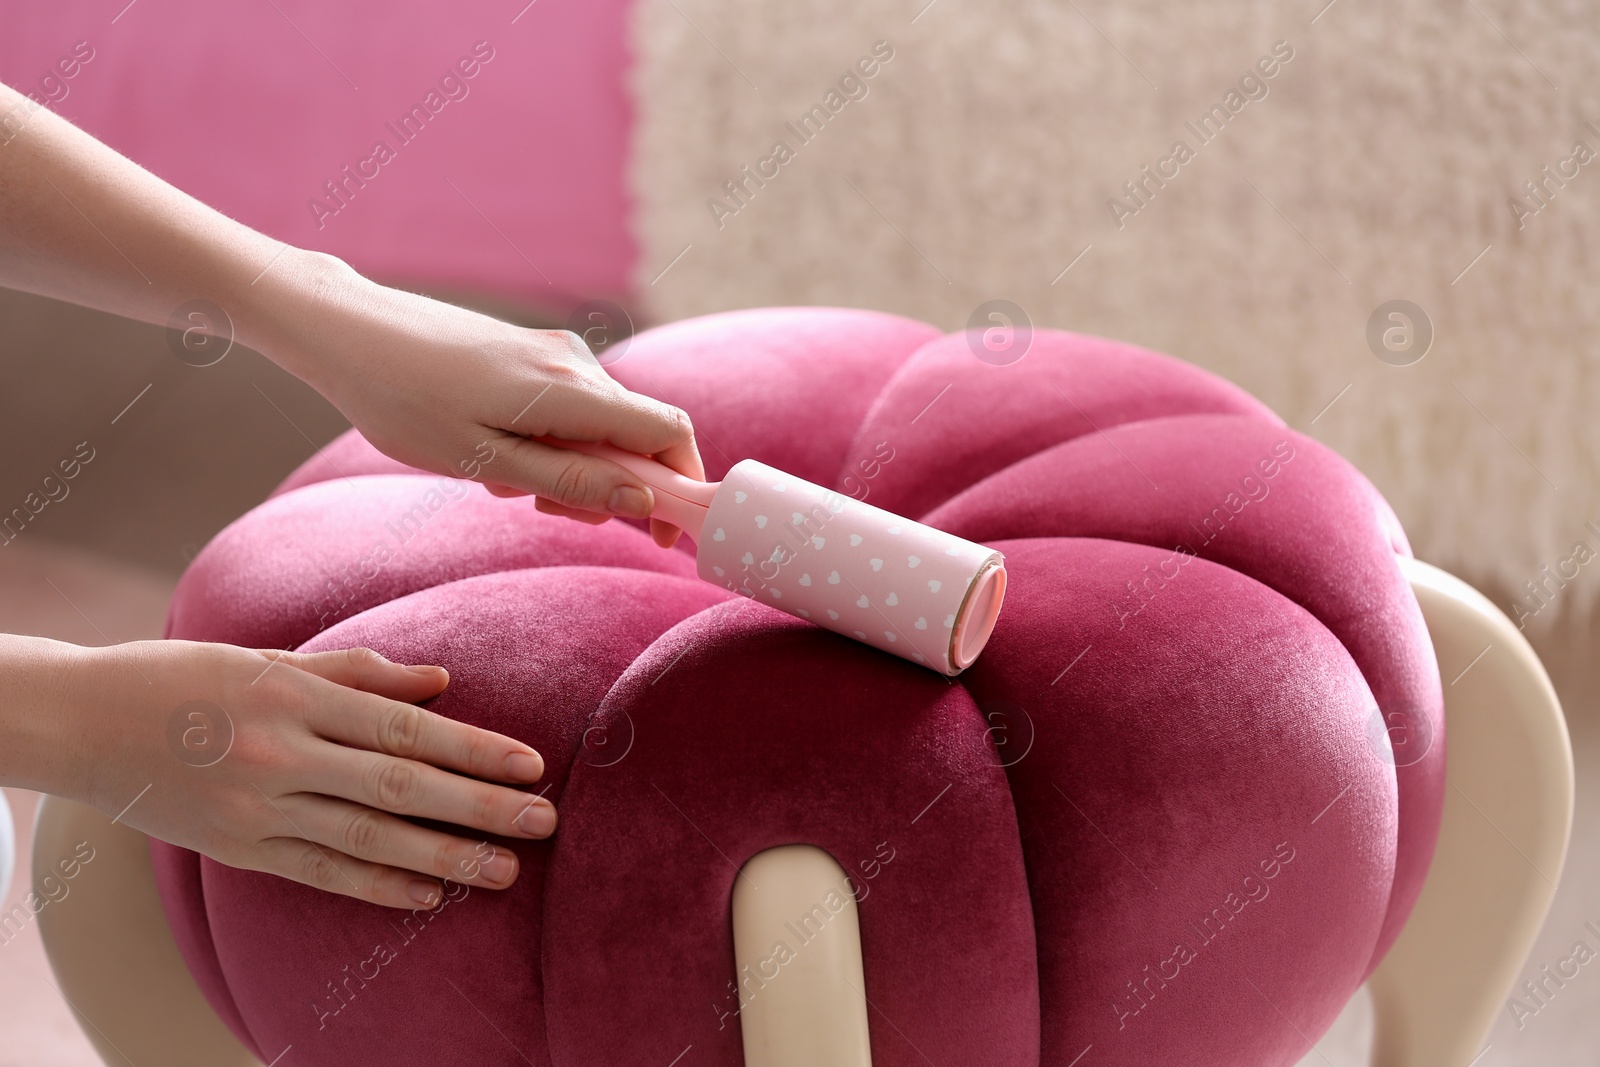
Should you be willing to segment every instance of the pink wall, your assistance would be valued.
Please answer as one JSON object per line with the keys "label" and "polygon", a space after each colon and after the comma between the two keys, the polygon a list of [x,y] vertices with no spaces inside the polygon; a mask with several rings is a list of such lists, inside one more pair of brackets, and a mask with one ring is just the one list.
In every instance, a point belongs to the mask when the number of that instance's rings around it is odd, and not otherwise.
{"label": "pink wall", "polygon": [[[20,90],[59,96],[55,109],[153,171],[234,217],[281,239],[338,254],[366,273],[417,285],[475,289],[563,312],[582,297],[626,295],[634,252],[624,174],[631,117],[626,84],[626,0],[472,0],[358,0],[336,4],[310,0],[134,0],[7,4],[0,18],[0,79]],[[327,196],[323,185],[369,158],[381,138],[395,154],[341,205]],[[494,53],[450,100],[439,80],[481,40]],[[389,128],[432,89],[444,103],[409,144]],[[82,40],[94,54],[66,80],[54,68]],[[317,223],[306,203],[315,197],[340,210]]]}

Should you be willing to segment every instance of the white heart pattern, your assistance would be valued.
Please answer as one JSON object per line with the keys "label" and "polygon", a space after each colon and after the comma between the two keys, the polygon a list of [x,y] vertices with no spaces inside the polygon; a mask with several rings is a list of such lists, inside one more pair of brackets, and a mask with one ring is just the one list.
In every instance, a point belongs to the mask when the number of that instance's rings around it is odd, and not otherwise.
{"label": "white heart pattern", "polygon": [[820,536],[814,536],[811,539],[814,548],[820,550],[824,548],[826,543],[826,540]]}
{"label": "white heart pattern", "polygon": [[799,580],[799,584],[803,587],[811,587],[812,581],[808,573],[804,573]]}
{"label": "white heart pattern", "polygon": [[719,542],[724,541],[726,537],[724,529],[719,527],[713,532],[713,540]]}
{"label": "white heart pattern", "polygon": [[772,485],[772,490],[776,492],[782,492],[786,491],[786,485],[781,483]]}
{"label": "white heart pattern", "polygon": [[953,628],[955,618],[954,614],[951,614],[946,617],[943,624],[946,629]]}
{"label": "white heart pattern", "polygon": [[782,595],[781,590],[775,587],[769,587],[771,594],[774,599],[781,599]]}
{"label": "white heart pattern", "polygon": [[937,593],[941,587],[941,582],[938,580],[930,580],[928,584],[930,592]]}
{"label": "white heart pattern", "polygon": [[892,643],[897,641],[897,635],[892,631],[885,631],[885,636],[888,641]]}
{"label": "white heart pattern", "polygon": [[888,606],[896,606],[898,603],[898,598],[896,593],[892,592],[886,597],[885,604]]}
{"label": "white heart pattern", "polygon": [[840,583],[841,579],[838,571],[836,570],[830,572],[827,583],[836,585]]}
{"label": "white heart pattern", "polygon": [[913,555],[908,557],[907,564],[909,568],[915,568],[920,565],[921,561],[919,557]]}
{"label": "white heart pattern", "polygon": [[741,504],[745,502],[748,498],[748,494],[743,491],[735,491],[734,498],[736,503]]}
{"label": "white heart pattern", "polygon": [[741,561],[747,566],[753,566],[754,562],[753,554],[748,551],[741,556]]}
{"label": "white heart pattern", "polygon": [[883,564],[883,560],[878,558],[872,558],[869,562],[872,569],[874,572],[881,570]]}
{"label": "white heart pattern", "polygon": [[757,515],[754,520],[756,526],[760,529],[764,529],[768,521],[768,517],[764,515]]}
{"label": "white heart pattern", "polygon": [[866,608],[870,605],[868,599],[863,593],[856,602],[858,607]]}
{"label": "white heart pattern", "polygon": [[809,619],[811,617],[810,612],[805,609],[797,609],[797,612],[801,617]]}
{"label": "white heart pattern", "polygon": [[902,531],[901,526],[897,525],[892,525],[887,528],[887,532],[892,535],[899,535]]}
{"label": "white heart pattern", "polygon": [[714,566],[712,569],[717,576],[721,577],[725,575],[725,572],[723,568],[719,566]]}
{"label": "white heart pattern", "polygon": [[853,632],[856,637],[861,640],[865,640],[866,635],[863,631],[855,630]]}
{"label": "white heart pattern", "polygon": [[914,623],[916,629],[923,630],[927,629],[927,622],[925,617],[919,616]]}
{"label": "white heart pattern", "polygon": [[852,534],[849,539],[851,547],[856,547],[860,545],[863,539],[861,535],[857,534]]}
{"label": "white heart pattern", "polygon": [[840,617],[838,612],[832,609],[827,609],[827,614],[831,620],[837,621]]}

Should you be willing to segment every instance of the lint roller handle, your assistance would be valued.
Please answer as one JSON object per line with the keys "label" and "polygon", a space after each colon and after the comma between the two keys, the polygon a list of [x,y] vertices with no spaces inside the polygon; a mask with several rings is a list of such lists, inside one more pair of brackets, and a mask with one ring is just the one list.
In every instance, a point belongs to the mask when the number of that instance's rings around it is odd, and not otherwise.
{"label": "lint roller handle", "polygon": [[605,442],[568,441],[551,438],[536,438],[543,443],[604,458],[626,468],[652,488],[655,504],[650,516],[677,526],[698,544],[705,515],[719,484],[694,480],[651,458],[627,451]]}

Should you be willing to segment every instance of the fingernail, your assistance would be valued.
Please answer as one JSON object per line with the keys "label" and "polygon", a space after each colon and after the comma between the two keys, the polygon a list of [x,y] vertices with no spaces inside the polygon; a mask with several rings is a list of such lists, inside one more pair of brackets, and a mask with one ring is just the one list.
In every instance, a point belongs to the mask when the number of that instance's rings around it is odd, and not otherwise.
{"label": "fingernail", "polygon": [[514,819],[517,829],[530,836],[543,837],[553,832],[556,822],[556,815],[553,806],[543,800],[535,800]]}
{"label": "fingernail", "polygon": [[410,665],[405,669],[417,674],[433,674],[445,670],[442,667],[430,665]]}
{"label": "fingernail", "polygon": [[614,489],[609,498],[608,508],[614,514],[637,518],[644,518],[650,515],[653,505],[651,496],[647,490],[629,485],[624,485]]}
{"label": "fingernail", "polygon": [[425,907],[431,908],[436,905],[439,894],[437,886],[432,883],[421,880],[414,880],[409,883],[408,894],[414,901]]}
{"label": "fingernail", "polygon": [[496,851],[495,855],[480,866],[481,877],[493,883],[505,883],[511,881],[515,873],[515,862],[510,854]]}
{"label": "fingernail", "polygon": [[513,752],[506,759],[507,776],[509,780],[536,781],[542,776],[544,768],[542,758],[537,753]]}

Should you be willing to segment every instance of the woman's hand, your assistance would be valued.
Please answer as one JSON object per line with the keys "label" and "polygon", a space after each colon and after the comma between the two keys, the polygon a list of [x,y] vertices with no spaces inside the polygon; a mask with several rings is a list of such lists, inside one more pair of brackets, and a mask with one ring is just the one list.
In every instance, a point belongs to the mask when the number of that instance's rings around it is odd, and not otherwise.
{"label": "woman's hand", "polygon": [[[64,746],[49,746],[53,754],[66,756],[71,779],[49,790],[77,798],[128,825],[231,866],[272,873],[325,890],[396,908],[432,907],[442,899],[442,879],[493,889],[506,888],[518,875],[515,854],[486,842],[484,835],[529,839],[550,836],[557,816],[549,801],[501,782],[527,787],[543,775],[542,757],[521,742],[436,715],[414,705],[444,690],[449,678],[440,667],[395,665],[365,648],[304,654],[165,640],[91,649],[48,642],[28,642],[54,646]],[[470,831],[449,833],[417,825],[411,819],[435,820]]]}
{"label": "woman's hand", "polygon": [[[644,518],[654,506],[651,490],[634,475],[609,460],[528,440],[532,437],[609,442],[626,450],[654,457],[695,480],[705,477],[689,417],[679,409],[625,389],[611,378],[573,332],[525,329],[433,299],[372,283],[333,257],[295,250],[272,270],[278,280],[257,305],[262,337],[244,338],[326,395],[375,447],[399,461],[437,473],[482,481],[497,495],[537,495],[539,510],[599,523],[614,515]],[[670,547],[680,531],[656,519],[651,528],[658,543]]]}

